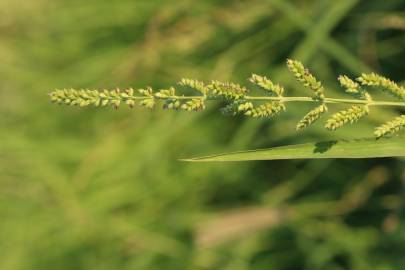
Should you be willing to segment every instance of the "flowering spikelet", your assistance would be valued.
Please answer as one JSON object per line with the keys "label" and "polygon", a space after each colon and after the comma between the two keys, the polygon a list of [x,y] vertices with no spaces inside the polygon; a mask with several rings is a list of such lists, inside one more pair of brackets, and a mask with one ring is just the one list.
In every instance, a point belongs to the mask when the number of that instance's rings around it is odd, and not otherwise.
{"label": "flowering spikelet", "polygon": [[325,127],[329,130],[335,130],[343,126],[348,123],[353,123],[357,121],[364,116],[368,114],[369,111],[367,106],[363,106],[353,105],[352,107],[346,110],[344,110],[334,114],[326,123]]}
{"label": "flowering spikelet", "polygon": [[256,118],[269,117],[275,116],[285,110],[285,105],[280,102],[267,102],[269,103],[262,104],[257,107],[249,109],[245,111],[244,115]]}
{"label": "flowering spikelet", "polygon": [[[141,95],[145,97],[146,98],[142,100],[138,103],[142,106],[147,108],[152,109],[155,107],[155,99],[154,97],[152,88],[148,87],[147,89],[139,89],[138,91],[140,94]],[[134,102],[133,100],[132,102]]]}
{"label": "flowering spikelet", "polygon": [[373,73],[369,73],[371,74],[363,74],[356,80],[358,81],[363,85],[373,86],[377,86],[382,87],[382,89],[393,96],[402,100],[405,100],[405,88],[396,84],[396,83],[391,80],[380,75]]}
{"label": "flowering spikelet", "polygon": [[181,109],[187,111],[199,111],[205,109],[205,107],[204,100],[200,98],[201,99],[191,99],[191,100],[186,102],[181,105]]}
{"label": "flowering spikelet", "polygon": [[304,129],[311,125],[320,118],[323,114],[327,112],[327,107],[325,104],[321,104],[321,105],[312,110],[302,118],[299,122],[296,127],[296,130],[299,131]]}
{"label": "flowering spikelet", "polygon": [[168,89],[162,89],[157,92],[154,96],[158,98],[164,99],[172,97],[176,95],[175,90],[175,88],[171,87]]}
{"label": "flowering spikelet", "polygon": [[382,138],[380,137],[391,135],[399,131],[405,127],[405,115],[401,115],[393,120],[388,122],[381,126],[376,128],[375,132],[374,133],[377,138]]}
{"label": "flowering spikelet", "polygon": [[176,99],[166,99],[163,105],[163,108],[166,109],[172,110],[176,110],[180,109],[182,105],[180,101]]}
{"label": "flowering spikelet", "polygon": [[222,108],[221,107],[221,112],[225,115],[229,115],[234,116],[238,114],[238,113],[242,113],[248,110],[253,109],[254,106],[252,102],[246,102],[248,101],[241,99],[234,101]]}
{"label": "flowering spikelet", "polygon": [[111,91],[105,90],[101,91],[85,89],[80,90],[68,89],[64,89],[62,90],[56,90],[51,93],[50,94],[51,101],[61,104],[84,107],[90,105],[97,106],[105,106],[110,105],[116,108],[120,106],[121,102],[124,102],[131,107],[134,105],[133,98],[134,89],[128,89],[121,91],[120,89],[110,90]]}
{"label": "flowering spikelet", "polygon": [[158,92],[154,94],[154,97],[160,99],[164,100],[163,108],[166,109],[173,109],[175,110],[180,109],[180,108],[182,104],[181,103],[176,96],[175,89],[176,88],[171,87],[168,89],[162,89],[158,91]]}
{"label": "flowering spikelet", "polygon": [[267,78],[263,76],[255,75],[257,74],[252,74],[249,80],[252,83],[257,85],[263,89],[267,92],[274,96],[282,96],[284,92],[284,88],[281,86],[277,84],[275,84],[270,80]]}
{"label": "flowering spikelet", "polygon": [[207,88],[204,84],[203,82],[197,80],[184,78],[179,82],[179,85],[186,87],[189,87],[196,90],[205,95],[207,92]]}
{"label": "flowering spikelet", "polygon": [[210,91],[210,95],[215,95],[224,97],[226,99],[234,100],[242,98],[247,92],[246,88],[241,86],[238,84],[226,82],[212,81],[210,85],[207,86],[208,90]]}
{"label": "flowering spikelet", "polygon": [[325,98],[324,93],[324,89],[321,83],[310,73],[308,69],[305,68],[301,62],[294,60],[288,59],[287,61],[287,65],[289,69],[293,74],[299,82],[303,83],[303,85],[311,89],[315,94],[315,98],[318,100],[322,100]]}
{"label": "flowering spikelet", "polygon": [[338,77],[338,81],[339,81],[342,87],[344,87],[346,92],[356,98],[366,100],[370,100],[371,102],[371,97],[369,93],[360,86],[360,84],[351,79],[347,76],[346,75],[342,75]]}

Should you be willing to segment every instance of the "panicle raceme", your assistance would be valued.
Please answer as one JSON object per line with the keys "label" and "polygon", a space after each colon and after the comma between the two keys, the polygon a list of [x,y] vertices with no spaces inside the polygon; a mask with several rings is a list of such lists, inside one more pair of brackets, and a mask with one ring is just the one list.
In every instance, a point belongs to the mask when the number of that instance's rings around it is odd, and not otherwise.
{"label": "panicle raceme", "polygon": [[[259,87],[265,94],[264,96],[249,95],[249,89],[236,83],[228,82],[212,81],[207,84],[201,81],[187,78],[181,80],[178,85],[195,91],[197,95],[188,95],[178,94],[176,88],[172,87],[155,91],[150,87],[137,90],[131,89],[96,90],[84,89],[80,90],[70,89],[55,90],[49,94],[51,101],[60,104],[83,107],[90,106],[100,107],[109,106],[117,108],[124,104],[132,108],[137,104],[152,110],[160,103],[164,109],[190,111],[198,111],[206,109],[206,101],[219,100],[223,105],[220,110],[225,115],[242,115],[255,118],[268,118],[276,116],[287,109],[286,104],[292,102],[307,102],[316,104],[296,125],[297,130],[303,130],[316,122],[328,112],[328,105],[339,104],[343,105],[350,104],[349,108],[341,110],[331,116],[325,123],[325,128],[332,131],[340,128],[347,124],[353,124],[369,114],[370,108],[374,106],[388,106],[405,107],[405,88],[389,79],[375,73],[363,74],[355,80],[345,75],[338,76],[338,81],[345,91],[353,99],[342,99],[326,97],[324,87],[301,62],[288,59],[287,64],[288,68],[296,79],[305,87],[312,91],[313,96],[284,96],[285,90],[281,85],[275,83],[267,77],[254,74],[248,80]],[[376,128],[374,135],[378,138],[393,135],[405,127],[405,115],[402,115]],[[374,101],[366,88],[370,86],[376,87],[399,99],[401,101]]]}

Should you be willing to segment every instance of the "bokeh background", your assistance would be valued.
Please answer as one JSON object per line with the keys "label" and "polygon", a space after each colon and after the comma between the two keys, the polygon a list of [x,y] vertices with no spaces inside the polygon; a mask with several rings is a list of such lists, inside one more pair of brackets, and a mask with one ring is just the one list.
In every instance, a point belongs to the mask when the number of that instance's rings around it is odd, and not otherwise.
{"label": "bokeh background", "polygon": [[223,116],[218,113],[218,104],[211,104],[204,113],[171,112],[158,109],[152,112],[141,108],[116,110],[110,109],[60,107],[49,102],[47,94],[56,88],[168,87],[184,77],[206,80],[229,80],[246,85],[251,73],[263,74],[286,86],[290,95],[309,94],[290,75],[285,66],[286,57],[303,61],[324,83],[330,96],[342,96],[335,77],[343,73],[352,76],[374,70],[400,82],[404,80],[405,38],[405,1],[333,0],[202,0],[0,0],[0,270],[45,269],[71,270],[92,269],[227,269],[231,270],[254,269],[376,269],[380,270],[405,269],[405,221],[404,216],[405,176],[404,161],[399,159],[248,162],[221,164],[191,164],[179,162],[178,158],[336,138],[354,138],[370,136],[375,125],[396,116],[400,111],[374,109],[369,118],[335,133],[326,132],[320,123],[298,135],[294,130],[295,123],[310,108],[305,105],[289,106],[288,111],[276,120],[262,120]]}

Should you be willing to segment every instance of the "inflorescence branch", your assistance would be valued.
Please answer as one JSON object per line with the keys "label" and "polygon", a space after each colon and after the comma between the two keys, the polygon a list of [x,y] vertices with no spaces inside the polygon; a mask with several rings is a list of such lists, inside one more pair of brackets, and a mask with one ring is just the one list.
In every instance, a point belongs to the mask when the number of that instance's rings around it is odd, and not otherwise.
{"label": "inflorescence branch", "polygon": [[[325,128],[333,131],[349,123],[353,124],[368,114],[371,106],[392,106],[405,107],[405,88],[382,76],[374,73],[368,74],[363,74],[354,81],[347,76],[340,76],[338,79],[341,85],[352,98],[348,99],[326,98],[322,84],[298,60],[287,60],[287,66],[297,80],[313,92],[311,97],[284,97],[284,88],[265,77],[253,74],[249,80],[265,92],[266,96],[248,96],[249,90],[245,87],[234,83],[213,81],[208,84],[197,80],[183,79],[178,83],[181,87],[193,89],[200,95],[190,96],[176,94],[176,89],[172,87],[155,92],[150,88],[135,90],[131,88],[123,90],[118,89],[112,90],[79,90],[71,89],[55,90],[49,94],[52,101],[61,104],[84,107],[91,105],[98,107],[111,106],[117,108],[124,103],[132,108],[137,103],[145,108],[153,109],[159,101],[163,104],[163,108],[168,109],[190,111],[199,111],[205,109],[206,100],[220,100],[226,102],[221,112],[228,115],[242,114],[249,117],[262,118],[268,118],[273,117],[286,110],[286,103],[293,102],[311,102],[317,105],[310,111],[297,123],[296,130],[302,130],[310,126],[328,112],[328,104],[347,104],[351,107],[333,114],[326,122]],[[377,127],[374,134],[378,138],[391,135],[405,128],[405,115],[401,115],[393,120]],[[371,96],[364,87],[377,87],[388,93],[400,101],[374,101]]]}

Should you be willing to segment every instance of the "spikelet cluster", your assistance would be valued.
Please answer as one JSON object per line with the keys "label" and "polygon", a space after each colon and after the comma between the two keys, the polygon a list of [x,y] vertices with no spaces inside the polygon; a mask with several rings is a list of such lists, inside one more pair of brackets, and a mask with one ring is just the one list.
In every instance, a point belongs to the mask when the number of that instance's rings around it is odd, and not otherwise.
{"label": "spikelet cluster", "polygon": [[153,109],[155,106],[156,102],[154,97],[152,88],[148,87],[147,89],[140,89],[137,91],[141,94],[139,95],[146,97],[139,102],[140,105],[149,109]]}
{"label": "spikelet cluster", "polygon": [[305,68],[301,62],[295,60],[287,59],[287,65],[289,69],[297,80],[303,84],[306,87],[310,88],[314,92],[314,96],[313,98],[317,101],[321,102],[321,104],[313,109],[304,116],[298,123],[296,127],[296,131],[302,130],[308,127],[317,121],[323,114],[327,112],[328,108],[324,102],[325,97],[324,93],[324,89],[322,85],[310,72],[307,68]]}
{"label": "spikelet cluster", "polygon": [[373,86],[381,87],[382,89],[393,96],[402,100],[405,100],[405,88],[401,86],[400,86],[391,80],[380,75],[373,73],[369,73],[371,74],[363,74],[357,79],[362,85]]}
{"label": "spikelet cluster", "polygon": [[254,107],[253,103],[247,101],[242,99],[238,99],[240,100],[235,100],[222,108],[219,110],[223,113],[221,114],[233,116],[240,114]]}
{"label": "spikelet cluster", "polygon": [[244,115],[255,118],[259,118],[272,117],[280,113],[286,109],[283,103],[279,102],[267,102],[256,107],[250,108],[246,110],[245,109]]}
{"label": "spikelet cluster", "polygon": [[302,83],[305,86],[309,88],[313,91],[315,95],[315,99],[319,100],[323,100],[325,97],[324,93],[324,89],[321,83],[310,73],[308,69],[305,68],[301,62],[294,60],[288,59],[287,61],[287,65],[289,69],[298,81]]}
{"label": "spikelet cluster", "polygon": [[179,85],[186,87],[189,87],[196,90],[204,95],[206,95],[208,90],[204,83],[200,81],[192,79],[183,78],[179,83]]}
{"label": "spikelet cluster", "polygon": [[204,110],[205,108],[205,104],[203,99],[192,99],[186,102],[181,105],[181,109],[187,111],[197,111]]}
{"label": "spikelet cluster", "polygon": [[105,90],[101,91],[85,89],[85,90],[64,89],[62,90],[56,90],[50,94],[51,101],[61,104],[84,107],[86,106],[93,105],[97,107],[110,105],[116,108],[123,102],[132,107],[135,104],[133,99],[134,91],[133,89],[128,89],[121,91],[120,89],[110,90]]}
{"label": "spikelet cluster", "polygon": [[163,89],[156,93],[155,94],[154,96],[157,98],[162,99],[172,98],[176,95],[175,91],[176,91],[174,87],[170,87],[169,89]]}
{"label": "spikelet cluster", "polygon": [[405,115],[401,115],[393,120],[388,122],[381,126],[377,128],[376,129],[374,133],[377,138],[382,138],[380,137],[391,135],[399,131],[404,128],[405,128]]}
{"label": "spikelet cluster", "polygon": [[163,108],[166,109],[172,109],[176,110],[180,108],[181,104],[181,103],[176,97],[175,88],[171,87],[168,89],[162,89],[156,93],[154,95],[155,98],[164,100]]}
{"label": "spikelet cluster", "polygon": [[325,126],[328,130],[332,130],[333,131],[343,126],[348,123],[352,124],[352,123],[356,122],[364,116],[368,114],[369,110],[367,106],[363,106],[353,105],[353,106],[346,110],[344,110],[334,114],[326,123]]}
{"label": "spikelet cluster", "polygon": [[296,127],[296,130],[299,131],[304,129],[311,125],[319,119],[322,115],[328,111],[327,107],[325,104],[321,104],[321,105],[315,108],[305,115],[299,122]]}
{"label": "spikelet cluster", "polygon": [[260,88],[264,90],[271,95],[275,96],[279,96],[279,97],[283,96],[284,90],[285,89],[281,86],[277,84],[275,84],[270,80],[264,76],[261,76],[254,74],[253,73],[249,80],[251,82],[254,84],[258,85]]}
{"label": "spikelet cluster", "polygon": [[345,88],[346,93],[347,93],[358,99],[368,100],[371,101],[372,99],[369,93],[364,89],[360,86],[360,84],[346,76],[347,75],[342,75],[338,77],[338,81],[340,82],[341,86]]}
{"label": "spikelet cluster", "polygon": [[215,96],[220,96],[226,99],[233,100],[235,100],[243,98],[247,93],[248,92],[246,88],[234,83],[226,82],[212,81],[207,87],[208,91],[209,89],[209,94]]}

